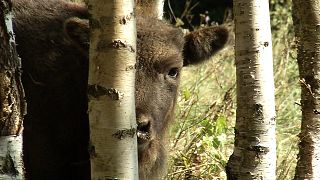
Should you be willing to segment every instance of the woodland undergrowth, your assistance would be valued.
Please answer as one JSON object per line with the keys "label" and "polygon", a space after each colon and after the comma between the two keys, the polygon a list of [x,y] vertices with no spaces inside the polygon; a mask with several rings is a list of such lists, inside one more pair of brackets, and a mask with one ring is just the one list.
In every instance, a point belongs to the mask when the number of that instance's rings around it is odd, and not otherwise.
{"label": "woodland undergrowth", "polygon": [[[169,137],[170,143],[169,151],[170,153],[167,179],[226,179],[225,168],[227,161],[233,150],[234,129],[236,116],[236,77],[233,48],[234,44],[232,31],[233,27],[232,20],[225,24],[231,31],[231,38],[228,45],[220,52],[209,61],[199,66],[185,68],[182,75],[177,108],[175,125],[171,129]],[[271,23],[273,38],[273,53],[276,103],[277,121],[276,135],[277,139],[277,180],[293,179],[297,153],[297,146],[298,140],[297,136],[299,132],[301,115],[300,106],[300,88],[297,63],[296,60],[296,49],[291,14],[291,1],[287,0],[270,0]]]}

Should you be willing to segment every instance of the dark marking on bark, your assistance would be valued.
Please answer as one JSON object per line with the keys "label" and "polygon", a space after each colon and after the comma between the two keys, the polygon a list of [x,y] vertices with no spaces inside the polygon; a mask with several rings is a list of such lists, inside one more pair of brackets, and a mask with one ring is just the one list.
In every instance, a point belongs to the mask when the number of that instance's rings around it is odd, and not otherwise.
{"label": "dark marking on bark", "polygon": [[124,41],[122,41],[119,39],[115,40],[113,40],[112,45],[113,47],[117,49],[126,48],[127,47],[127,43]]}
{"label": "dark marking on bark", "polygon": [[268,47],[269,46],[269,42],[264,42],[264,47]]}
{"label": "dark marking on bark", "polygon": [[113,100],[118,100],[122,99],[123,95],[119,90],[112,88],[106,88],[96,84],[94,85],[88,85],[88,92],[89,100],[92,96],[94,98],[98,98],[102,96],[108,96]]}
{"label": "dark marking on bark", "polygon": [[119,39],[115,39],[115,41],[114,39],[110,45],[112,45],[110,46],[116,49],[125,49],[129,50],[129,51],[134,53],[135,52],[135,48],[134,50],[133,46],[130,45],[126,42]]}
{"label": "dark marking on bark", "polygon": [[127,21],[125,17],[121,17],[123,18],[120,18],[119,23],[123,25],[125,25]]}
{"label": "dark marking on bark", "polygon": [[118,130],[116,133],[112,134],[113,137],[119,139],[119,140],[123,140],[125,138],[132,138],[136,135],[136,131],[137,132],[135,128],[130,128],[132,129],[126,129]]}
{"label": "dark marking on bark", "polygon": [[263,106],[260,104],[255,104],[253,108],[254,113],[253,114],[254,118],[258,118],[260,120],[264,119],[263,118]]}
{"label": "dark marking on bark", "polygon": [[320,110],[319,112],[317,109],[315,109],[313,110],[314,114],[319,115],[320,114]]}
{"label": "dark marking on bark", "polygon": [[259,53],[259,50],[242,50],[238,52],[240,56],[248,55],[253,54]]}
{"label": "dark marking on bark", "polygon": [[134,15],[133,11],[132,13],[131,13],[128,15],[124,16],[120,18],[119,23],[123,25],[127,24],[127,22],[133,19]]}
{"label": "dark marking on bark", "polygon": [[18,175],[19,172],[17,170],[14,165],[14,161],[8,152],[5,158],[4,163],[2,167],[2,169],[0,169],[0,173],[3,174],[10,174],[14,176]]}
{"label": "dark marking on bark", "polygon": [[131,65],[127,67],[126,66],[126,71],[128,71],[136,69],[136,65]]}
{"label": "dark marking on bark", "polygon": [[251,146],[246,149],[249,151],[254,151],[260,154],[266,154],[270,151],[268,147],[260,146],[256,145],[258,146]]}
{"label": "dark marking on bark", "polygon": [[109,41],[104,40],[100,40],[97,45],[97,51],[105,51],[110,49],[111,48],[115,49],[122,50],[122,49],[127,50],[134,53],[135,51],[134,47],[129,44],[126,42],[119,39],[115,39],[114,41],[113,39],[111,43],[107,42]]}

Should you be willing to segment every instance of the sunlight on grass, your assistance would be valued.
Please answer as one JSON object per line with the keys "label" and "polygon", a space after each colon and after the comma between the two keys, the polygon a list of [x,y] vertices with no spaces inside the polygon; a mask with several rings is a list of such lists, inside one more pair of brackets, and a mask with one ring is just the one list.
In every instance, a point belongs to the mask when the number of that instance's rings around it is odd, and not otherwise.
{"label": "sunlight on grass", "polygon": [[[196,67],[191,67],[185,68],[182,78],[176,114],[176,121],[175,125],[170,132],[170,157],[168,174],[166,179],[226,179],[225,170],[225,166],[232,151],[234,134],[233,130],[235,121],[236,102],[235,85],[235,69],[234,62],[233,45],[231,44],[221,52],[206,63]],[[274,70],[277,119],[277,179],[282,180],[293,179],[296,161],[297,147],[298,140],[297,136],[299,132],[301,115],[299,103],[300,101],[300,89],[297,64],[295,60],[296,56],[292,20],[290,15],[291,9],[286,6],[282,6],[272,2],[273,11],[271,12],[272,20]]]}

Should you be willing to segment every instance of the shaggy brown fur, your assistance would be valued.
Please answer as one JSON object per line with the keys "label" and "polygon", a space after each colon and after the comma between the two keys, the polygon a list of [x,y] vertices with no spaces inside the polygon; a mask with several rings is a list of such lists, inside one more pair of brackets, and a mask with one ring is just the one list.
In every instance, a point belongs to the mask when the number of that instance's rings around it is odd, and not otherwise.
{"label": "shaggy brown fur", "polygon": [[[28,105],[28,112],[24,124],[24,160],[26,171],[26,178],[34,180],[41,179],[90,179],[90,168],[89,155],[87,150],[89,137],[87,107],[88,42],[89,35],[88,14],[85,5],[56,0],[14,0],[14,28],[16,35],[17,46],[23,65],[23,79]],[[137,19],[137,58],[136,89],[136,111],[139,134],[149,135],[150,139],[138,135],[139,153],[139,171],[140,179],[156,179],[161,177],[165,171],[165,146],[164,138],[166,130],[172,119],[180,79],[179,75],[183,65],[194,64],[205,60],[222,47],[227,40],[227,31],[221,27],[209,28],[192,33],[184,37],[180,30],[164,22],[148,16],[143,17],[143,13]]]}

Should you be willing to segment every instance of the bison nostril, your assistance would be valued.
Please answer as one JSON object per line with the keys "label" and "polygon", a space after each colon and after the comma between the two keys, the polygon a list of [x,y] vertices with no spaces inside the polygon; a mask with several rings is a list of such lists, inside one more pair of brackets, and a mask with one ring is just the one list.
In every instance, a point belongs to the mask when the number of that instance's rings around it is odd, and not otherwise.
{"label": "bison nostril", "polygon": [[150,122],[141,122],[143,123],[138,123],[138,129],[137,127],[138,131],[146,132],[149,132],[150,128]]}
{"label": "bison nostril", "polygon": [[139,123],[138,121],[137,134],[138,138],[144,140],[149,140],[150,138],[150,122],[141,122]]}

